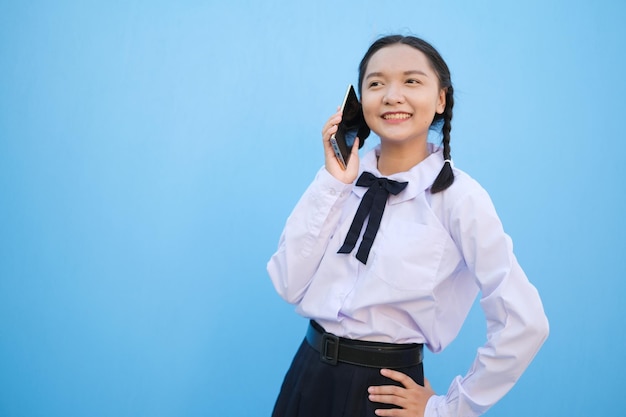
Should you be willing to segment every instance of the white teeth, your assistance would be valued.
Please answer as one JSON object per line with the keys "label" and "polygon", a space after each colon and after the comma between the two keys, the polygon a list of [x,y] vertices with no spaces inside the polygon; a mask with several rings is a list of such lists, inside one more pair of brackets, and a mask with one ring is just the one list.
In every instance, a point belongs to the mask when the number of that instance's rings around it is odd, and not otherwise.
{"label": "white teeth", "polygon": [[406,119],[410,117],[410,114],[402,113],[395,113],[393,114],[385,114],[383,117],[388,120],[391,119]]}

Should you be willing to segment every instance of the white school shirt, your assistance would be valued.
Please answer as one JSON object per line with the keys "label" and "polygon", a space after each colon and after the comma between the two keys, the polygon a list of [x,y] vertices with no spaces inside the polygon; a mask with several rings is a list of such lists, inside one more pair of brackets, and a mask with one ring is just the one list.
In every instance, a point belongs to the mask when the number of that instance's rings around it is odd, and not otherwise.
{"label": "white school shirt", "polygon": [[[424,343],[432,352],[440,352],[456,337],[477,295],[487,321],[487,343],[480,348],[466,376],[456,376],[445,395],[431,397],[426,406],[425,417],[471,417],[481,415],[509,391],[529,364],[548,335],[548,324],[538,292],[529,282],[514,256],[511,239],[505,233],[488,194],[476,181],[459,169],[454,168],[455,182],[443,192],[431,194],[430,187],[444,164],[441,148],[429,143],[429,156],[409,171],[390,175],[389,179],[409,183],[398,195],[389,196],[380,227],[365,265],[355,258],[361,238],[351,254],[338,254],[366,188],[342,183],[322,168],[297,204],[287,221],[276,252],[268,263],[268,271],[277,292],[303,316],[315,320],[329,332],[346,338],[395,343]],[[378,147],[361,158],[360,169],[382,177],[377,169]]]}

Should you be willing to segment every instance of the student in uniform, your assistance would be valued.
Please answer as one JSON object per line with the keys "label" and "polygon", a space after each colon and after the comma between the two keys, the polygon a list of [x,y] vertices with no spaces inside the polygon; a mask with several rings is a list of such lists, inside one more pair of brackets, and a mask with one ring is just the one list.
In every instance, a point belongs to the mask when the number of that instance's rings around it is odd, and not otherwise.
{"label": "student in uniform", "polygon": [[[411,36],[391,35],[373,42],[360,63],[358,85],[365,122],[380,139],[380,144],[359,159],[358,150],[363,143],[358,137],[345,170],[339,165],[329,142],[342,116],[339,111],[330,117],[321,131],[326,162],[289,216],[276,251],[268,263],[268,271],[277,292],[311,323],[287,373],[274,409],[273,417],[359,417],[384,416],[469,417],[483,414],[512,388],[548,336],[548,323],[538,294],[513,255],[511,238],[506,234],[487,193],[471,176],[453,166],[450,153],[450,132],[454,100],[450,72],[442,57],[427,41]],[[440,353],[456,336],[478,294],[487,324],[487,338],[466,373],[453,379],[447,392],[437,396],[424,377],[422,360],[423,346]],[[442,143],[440,147],[427,141],[431,127],[441,126]]]}

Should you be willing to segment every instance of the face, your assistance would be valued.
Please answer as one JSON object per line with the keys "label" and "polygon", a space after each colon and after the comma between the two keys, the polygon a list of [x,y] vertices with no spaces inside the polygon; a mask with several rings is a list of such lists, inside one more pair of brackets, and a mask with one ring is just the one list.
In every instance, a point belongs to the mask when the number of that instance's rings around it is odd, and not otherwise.
{"label": "face", "polygon": [[384,142],[392,143],[414,142],[425,143],[428,136],[428,130],[436,113],[443,113],[445,106],[445,90],[440,88],[438,78],[425,54],[409,45],[395,44],[383,48],[372,55],[365,71],[362,87],[361,98],[365,119],[368,125]]}

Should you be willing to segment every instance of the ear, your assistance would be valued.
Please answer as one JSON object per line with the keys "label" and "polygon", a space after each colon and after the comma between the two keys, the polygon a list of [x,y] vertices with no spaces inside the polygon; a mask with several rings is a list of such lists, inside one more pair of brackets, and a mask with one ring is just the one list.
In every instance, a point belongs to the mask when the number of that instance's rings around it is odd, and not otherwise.
{"label": "ear", "polygon": [[444,89],[440,89],[439,95],[437,103],[436,113],[438,114],[442,114],[444,112],[446,104],[446,100],[447,88],[442,88]]}

